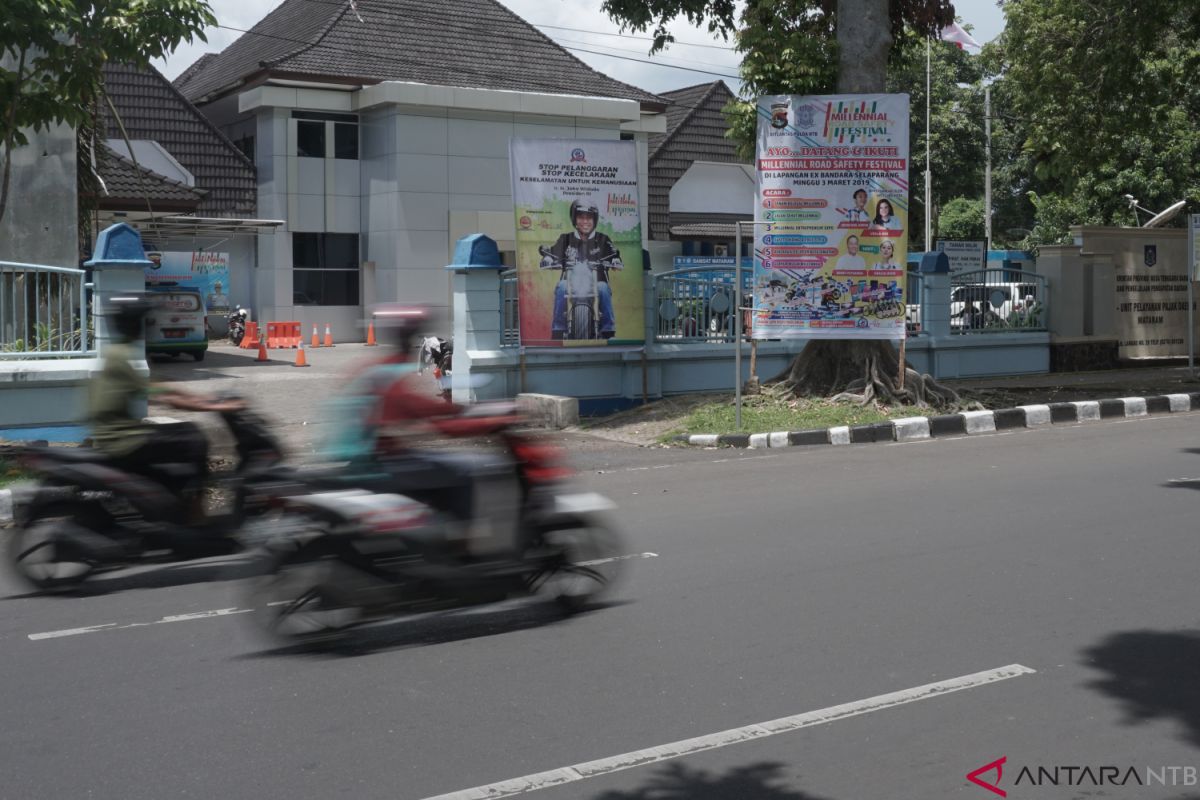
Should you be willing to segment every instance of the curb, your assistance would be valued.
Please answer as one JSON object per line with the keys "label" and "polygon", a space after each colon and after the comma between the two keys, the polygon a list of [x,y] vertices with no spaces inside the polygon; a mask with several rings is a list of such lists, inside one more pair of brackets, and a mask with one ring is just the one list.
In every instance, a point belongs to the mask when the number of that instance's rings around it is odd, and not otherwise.
{"label": "curb", "polygon": [[991,411],[971,411],[931,417],[911,417],[857,426],[844,426],[792,432],[787,431],[755,434],[709,434],[678,437],[678,441],[690,445],[708,447],[724,446],[756,449],[816,445],[841,445],[874,442],[903,442],[950,436],[967,436],[1017,428],[1030,428],[1053,424],[1087,422],[1113,418],[1131,418],[1200,410],[1200,392],[1189,393],[1030,405]]}

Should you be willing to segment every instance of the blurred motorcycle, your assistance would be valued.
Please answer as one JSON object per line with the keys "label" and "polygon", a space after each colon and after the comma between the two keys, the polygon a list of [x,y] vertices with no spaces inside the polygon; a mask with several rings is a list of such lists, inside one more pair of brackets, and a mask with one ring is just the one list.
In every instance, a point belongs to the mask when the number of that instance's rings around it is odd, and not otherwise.
{"label": "blurred motorcycle", "polygon": [[[284,498],[284,510],[275,520],[261,520],[258,539],[263,545],[263,577],[252,586],[249,604],[262,629],[287,644],[343,639],[356,626],[409,614],[483,604],[536,593],[550,596],[569,611],[581,610],[611,589],[623,566],[622,538],[608,517],[614,504],[597,494],[573,492],[563,483],[570,472],[562,463],[563,450],[517,429],[513,418],[481,420],[469,435],[497,435],[503,445],[500,455],[469,455],[475,462],[473,487],[481,513],[473,520],[458,520],[408,492],[356,488]],[[483,553],[473,551],[461,533],[466,527],[510,534],[498,549]]]}

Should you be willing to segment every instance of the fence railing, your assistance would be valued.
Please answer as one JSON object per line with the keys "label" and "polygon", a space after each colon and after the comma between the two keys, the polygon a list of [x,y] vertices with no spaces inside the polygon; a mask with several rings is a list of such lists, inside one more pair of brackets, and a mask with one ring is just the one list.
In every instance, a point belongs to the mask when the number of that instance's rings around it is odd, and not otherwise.
{"label": "fence railing", "polygon": [[1037,332],[1046,331],[1050,300],[1048,280],[1045,276],[1018,270],[997,268],[958,273],[951,277],[950,314],[951,334],[982,334],[1021,331]]}
{"label": "fence railing", "polygon": [[[711,342],[734,341],[735,321],[734,317],[736,268],[729,266],[689,268],[667,272],[655,276],[655,290],[654,295],[656,324],[655,337],[656,341],[683,342]],[[742,307],[748,306],[753,284],[753,270],[742,269]]]}
{"label": "fence railing", "polygon": [[500,277],[502,332],[501,347],[515,347],[520,345],[520,334],[517,272],[514,268],[501,272]]}
{"label": "fence railing", "polygon": [[909,337],[923,335],[927,333],[924,323],[923,309],[926,302],[924,281],[921,273],[914,271],[907,271],[904,297],[906,304],[906,330]]}
{"label": "fence railing", "polygon": [[63,358],[84,356],[91,353],[93,341],[87,307],[85,271],[78,269],[0,261],[0,359]]}

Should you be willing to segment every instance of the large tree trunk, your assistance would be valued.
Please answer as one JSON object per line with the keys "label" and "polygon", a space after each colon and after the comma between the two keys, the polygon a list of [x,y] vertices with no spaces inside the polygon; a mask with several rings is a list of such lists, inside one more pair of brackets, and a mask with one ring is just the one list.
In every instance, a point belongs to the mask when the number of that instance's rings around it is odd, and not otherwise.
{"label": "large tree trunk", "polygon": [[[810,341],[782,373],[771,380],[772,392],[809,396],[832,396],[836,399],[847,399],[864,405],[875,401],[886,405],[907,404],[945,408],[960,404],[956,392],[906,366],[901,389],[899,358],[891,342],[875,340]],[[887,61],[892,43],[889,3],[885,0],[837,0],[838,88],[839,93],[883,93],[886,88]]]}

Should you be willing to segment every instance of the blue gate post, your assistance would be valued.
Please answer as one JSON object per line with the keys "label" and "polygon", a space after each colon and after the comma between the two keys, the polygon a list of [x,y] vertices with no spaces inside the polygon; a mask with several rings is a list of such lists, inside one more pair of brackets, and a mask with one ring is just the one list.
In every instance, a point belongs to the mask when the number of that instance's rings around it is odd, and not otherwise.
{"label": "blue gate post", "polygon": [[[92,271],[93,295],[93,312],[96,354],[102,359],[106,348],[115,338],[107,311],[111,297],[134,292],[145,292],[145,269],[153,265],[145,255],[140,233],[126,223],[118,223],[103,230],[98,237],[93,258],[83,265]],[[134,353],[133,362],[136,369],[143,374],[149,375],[144,341],[140,340],[131,344]],[[139,411],[144,415],[146,411],[144,407]]]}
{"label": "blue gate post", "polygon": [[456,245],[453,260],[446,268],[453,271],[454,357],[451,379],[452,400],[458,403],[470,403],[476,398],[470,379],[472,351],[500,351],[503,335],[503,312],[501,306],[500,275],[504,268],[496,242],[483,234],[474,234],[461,238]]}

